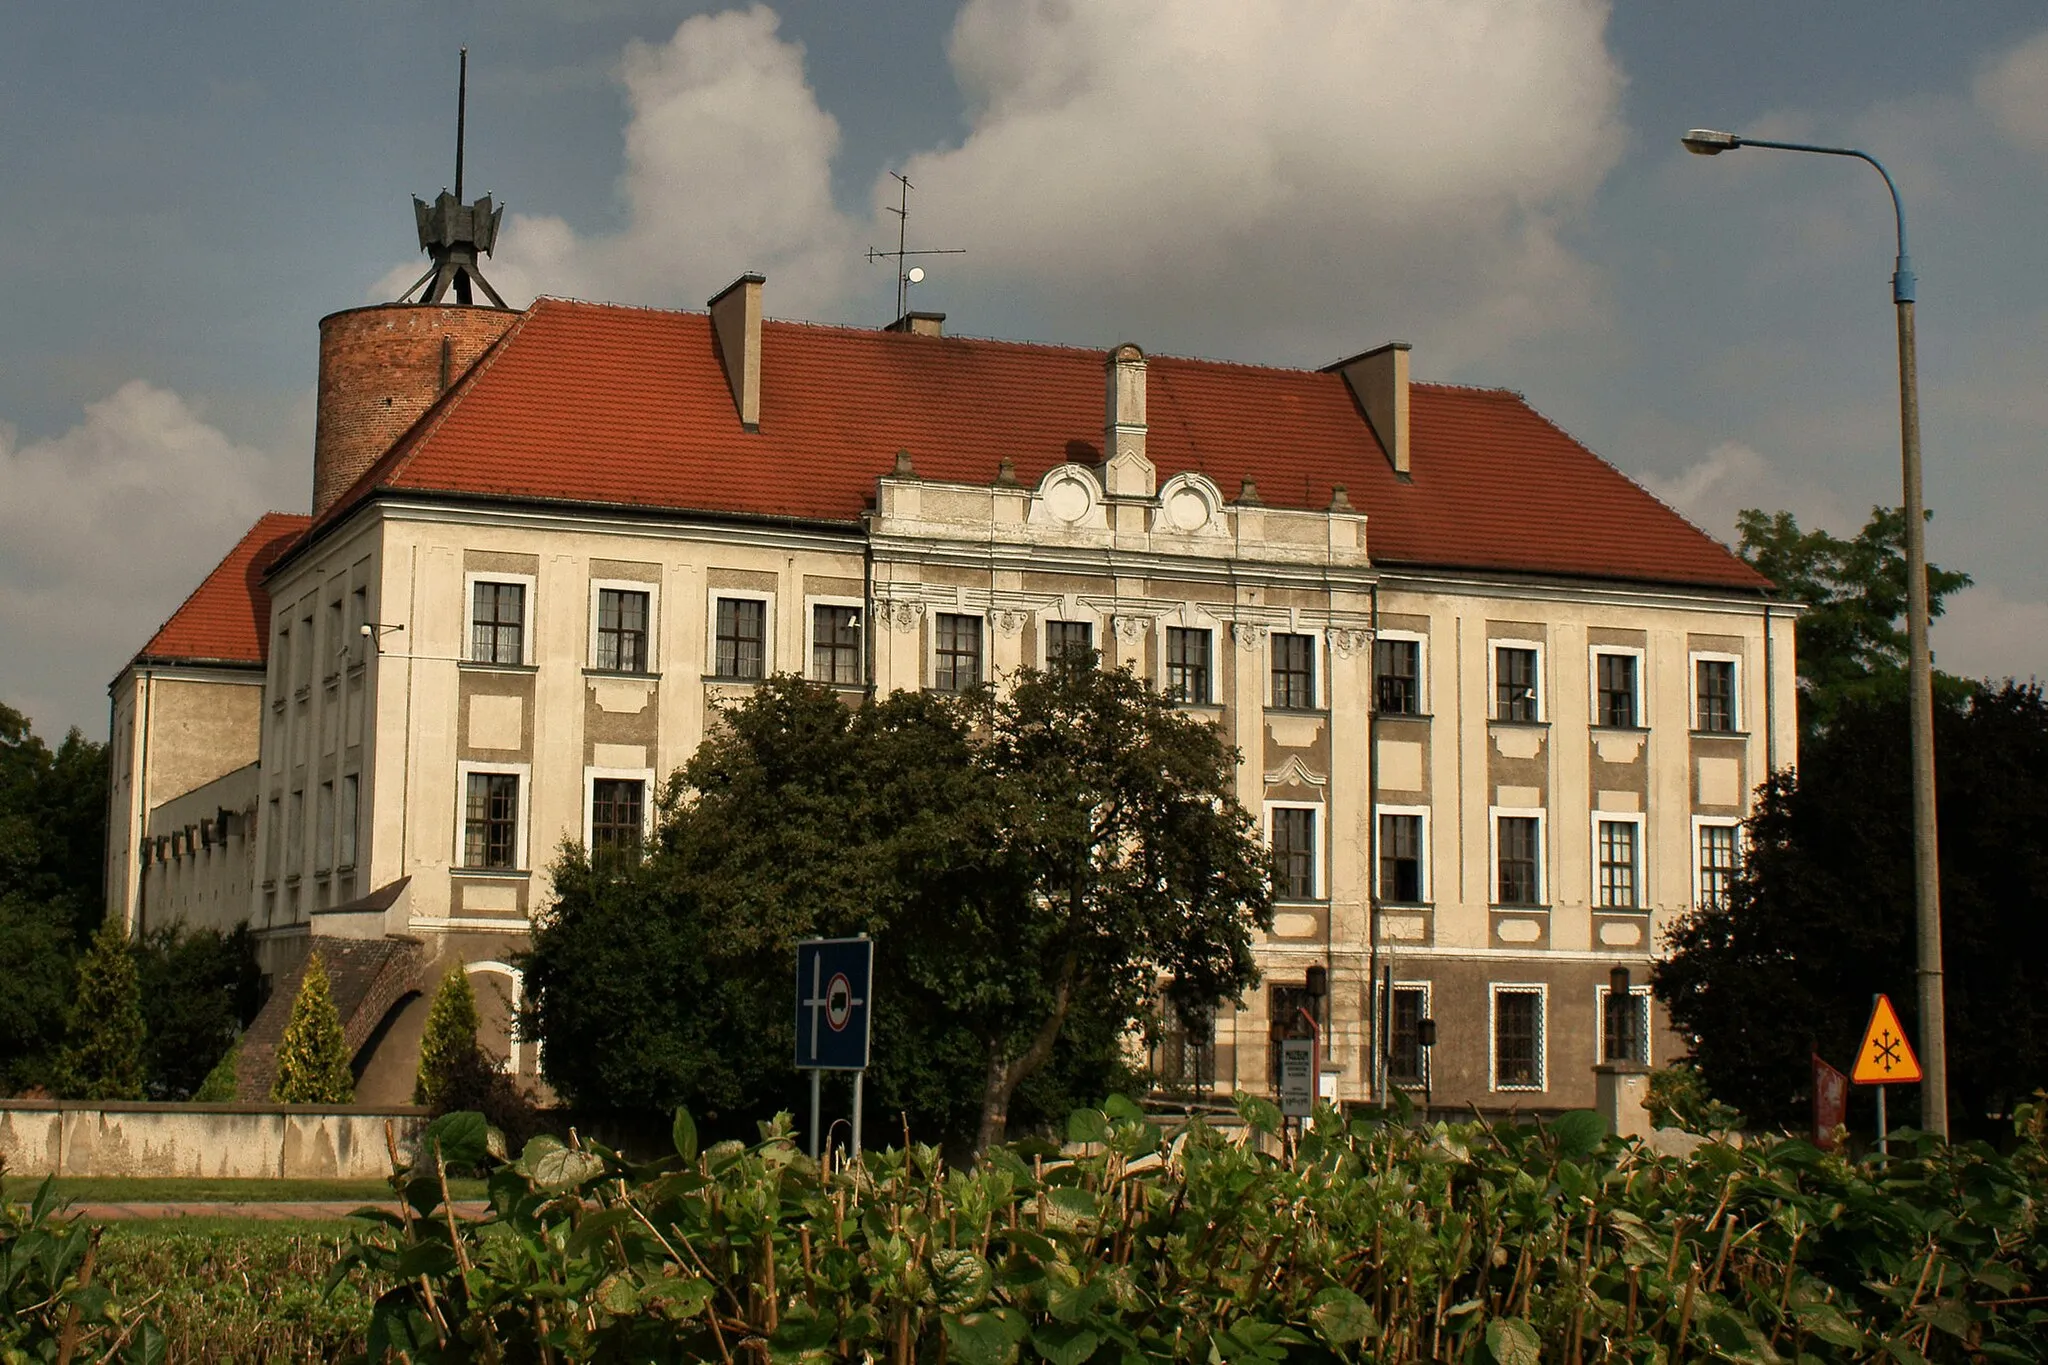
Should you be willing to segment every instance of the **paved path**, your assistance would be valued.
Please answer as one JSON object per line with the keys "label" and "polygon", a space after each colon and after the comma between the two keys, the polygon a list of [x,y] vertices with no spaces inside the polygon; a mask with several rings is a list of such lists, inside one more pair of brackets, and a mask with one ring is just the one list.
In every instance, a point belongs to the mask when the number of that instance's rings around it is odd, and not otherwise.
{"label": "paved path", "polygon": [[[219,1202],[79,1202],[69,1206],[69,1213],[98,1222],[126,1220],[197,1218],[231,1218],[288,1221],[329,1221],[343,1219],[365,1206],[390,1207],[395,1213],[397,1205],[382,1205],[373,1200],[343,1201]],[[458,1200],[452,1205],[459,1218],[481,1217],[489,1208],[487,1200]]]}

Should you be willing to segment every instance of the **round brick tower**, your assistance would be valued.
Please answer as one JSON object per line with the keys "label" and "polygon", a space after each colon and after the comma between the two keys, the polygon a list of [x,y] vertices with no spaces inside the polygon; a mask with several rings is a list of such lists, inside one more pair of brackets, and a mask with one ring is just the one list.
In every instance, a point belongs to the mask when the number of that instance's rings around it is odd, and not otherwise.
{"label": "round brick tower", "polygon": [[317,517],[345,492],[519,316],[518,310],[467,304],[395,303],[344,310],[321,319],[320,332],[312,513]]}

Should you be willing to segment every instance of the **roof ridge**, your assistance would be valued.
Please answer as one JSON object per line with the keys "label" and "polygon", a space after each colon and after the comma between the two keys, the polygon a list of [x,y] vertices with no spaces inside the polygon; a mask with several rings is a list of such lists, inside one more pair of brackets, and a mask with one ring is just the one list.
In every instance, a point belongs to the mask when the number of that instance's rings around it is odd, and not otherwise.
{"label": "roof ridge", "polygon": [[1487,385],[1459,384],[1446,381],[1411,380],[1411,388],[1425,388],[1450,392],[1461,392],[1479,395],[1508,397],[1521,402],[1532,411],[1537,411],[1532,405],[1528,405],[1526,392],[1503,385]]}

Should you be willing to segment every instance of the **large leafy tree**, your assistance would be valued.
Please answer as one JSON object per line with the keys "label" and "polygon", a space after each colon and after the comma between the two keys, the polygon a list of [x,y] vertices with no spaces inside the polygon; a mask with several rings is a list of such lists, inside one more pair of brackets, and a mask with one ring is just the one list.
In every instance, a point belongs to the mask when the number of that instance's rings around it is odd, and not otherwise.
{"label": "large leafy tree", "polygon": [[176,926],[151,932],[133,947],[147,1033],[146,1058],[150,1097],[181,1101],[192,1098],[262,1005],[261,975],[254,953],[254,940],[245,925],[228,933]]}
{"label": "large leafy tree", "polygon": [[1251,820],[1232,797],[1236,756],[1211,727],[1178,711],[1126,672],[1079,665],[1017,675],[1008,691],[957,699],[904,692],[854,708],[816,685],[778,678],[734,708],[669,788],[655,844],[646,860],[594,862],[573,847],[555,865],[556,902],[540,923],[528,967],[529,1029],[545,1041],[549,1081],[578,1102],[653,1108],[680,1102],[725,1113],[789,1100],[799,1085],[790,1068],[794,940],[810,934],[870,933],[878,944],[872,1112],[903,1113],[928,1132],[962,1144],[999,1138],[1012,1118],[1037,1121],[1123,1078],[1122,1042],[1165,976],[1193,1003],[1233,997],[1252,980],[1251,931],[1269,921],[1270,862]]}
{"label": "large leafy tree", "polygon": [[106,750],[72,730],[54,751],[34,733],[26,716],[0,703],[0,1094],[53,1081],[74,974],[74,959],[99,922],[107,797]]}
{"label": "large leafy tree", "polygon": [[[1675,927],[1655,982],[1678,1030],[1692,1040],[1694,1062],[1714,1094],[1764,1123],[1797,1126],[1806,1122],[1810,1048],[1847,1070],[1876,991],[1889,994],[1913,1038],[1920,1038],[1906,701],[1895,693],[1843,700],[1826,729],[1804,743],[1799,771],[1773,778],[1750,825],[1749,858],[1728,906],[1699,911]],[[1958,1136],[1993,1136],[2002,1126],[1991,1119],[2048,1082],[2048,941],[2039,928],[2048,916],[2048,830],[2038,814],[2048,799],[2048,707],[2038,686],[2008,683],[1944,700],[1936,708],[1937,773],[1952,1126]],[[1917,1115],[1917,1087],[1893,1087],[1889,1109],[1896,1123]]]}
{"label": "large leafy tree", "polygon": [[[1739,552],[1787,596],[1807,606],[1795,625],[1802,733],[1810,738],[1831,724],[1844,704],[1904,692],[1907,649],[1905,618],[1907,576],[1904,549],[1905,518],[1902,509],[1878,507],[1858,535],[1845,540],[1820,529],[1801,529],[1792,513],[1747,509],[1738,514]],[[1968,574],[1928,565],[1929,615],[1941,616],[1947,596],[1972,584]],[[1967,685],[1944,677],[1940,689],[1952,699],[1967,692]]]}

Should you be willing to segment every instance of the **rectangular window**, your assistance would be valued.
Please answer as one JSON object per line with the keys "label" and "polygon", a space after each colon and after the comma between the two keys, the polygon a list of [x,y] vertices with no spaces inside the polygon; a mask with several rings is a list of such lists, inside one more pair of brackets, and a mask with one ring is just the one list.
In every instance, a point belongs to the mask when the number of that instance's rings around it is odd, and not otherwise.
{"label": "rectangular window", "polygon": [[595,668],[632,673],[648,673],[650,656],[648,648],[650,605],[650,594],[645,591],[604,588],[598,591],[597,647]]}
{"label": "rectangular window", "polygon": [[1503,721],[1532,722],[1539,720],[1538,675],[1538,652],[1531,647],[1496,647],[1495,652],[1496,718]]}
{"label": "rectangular window", "polygon": [[1381,814],[1379,818],[1380,895],[1383,901],[1402,903],[1419,903],[1424,900],[1422,816],[1418,814]]}
{"label": "rectangular window", "polygon": [[1635,655],[1602,653],[1595,656],[1596,670],[1595,724],[1602,727],[1635,728],[1638,723],[1637,684],[1637,659]]}
{"label": "rectangular window", "polygon": [[1172,1093],[1197,1094],[1209,1092],[1215,1083],[1215,1022],[1213,1009],[1203,1007],[1182,1007],[1169,997],[1163,1002],[1156,1065],[1159,1083]]}
{"label": "rectangular window", "polygon": [[1628,995],[1616,996],[1605,986],[1598,988],[1601,1006],[1602,1058],[1605,1062],[1630,1062],[1649,1064],[1649,1034],[1651,1018],[1651,994],[1648,988],[1633,988]]}
{"label": "rectangular window", "polygon": [[371,653],[375,652],[369,639],[364,636],[363,629],[369,622],[366,587],[358,587],[350,594],[345,646],[349,650],[351,662],[360,663]]}
{"label": "rectangular window", "polygon": [[940,614],[935,617],[934,667],[933,688],[943,692],[961,692],[978,685],[982,681],[983,619],[977,616]]}
{"label": "rectangular window", "polygon": [[638,848],[644,836],[645,782],[635,779],[594,779],[592,785],[591,844],[593,856]]}
{"label": "rectangular window", "polygon": [[1539,989],[1499,987],[1495,989],[1493,1000],[1494,1051],[1493,1086],[1496,1090],[1515,1089],[1542,1089],[1544,1085],[1544,997]]}
{"label": "rectangular window", "polygon": [[1695,659],[1696,728],[1702,732],[1731,733],[1737,730],[1735,683],[1736,664],[1733,659]]}
{"label": "rectangular window", "polygon": [[1634,821],[1602,821],[1597,824],[1598,905],[1603,908],[1632,910],[1639,907],[1638,826]]}
{"label": "rectangular window", "polygon": [[812,642],[811,675],[813,680],[835,684],[859,684],[863,679],[862,643],[859,608],[848,605],[814,604],[812,610]]}
{"label": "rectangular window", "polygon": [[343,603],[338,598],[329,603],[326,622],[327,638],[322,648],[328,662],[323,666],[322,674],[330,678],[342,671],[343,664],[351,657],[350,641],[343,635]]}
{"label": "rectangular window", "polygon": [[1166,671],[1167,694],[1182,702],[1207,705],[1212,701],[1211,674],[1211,631],[1203,629],[1168,627],[1166,633],[1167,652]]}
{"label": "rectangular window", "polygon": [[1271,637],[1272,679],[1272,707],[1279,709],[1313,709],[1315,705],[1315,638],[1307,635],[1274,633]]}
{"label": "rectangular window", "polygon": [[519,777],[515,774],[478,772],[467,775],[463,867],[471,869],[511,870],[517,867],[518,840]]}
{"label": "rectangular window", "polygon": [[1421,1045],[1422,1021],[1428,1017],[1428,994],[1426,988],[1396,986],[1391,995],[1387,1063],[1389,1081],[1401,1086],[1421,1086],[1427,1083],[1427,1050]]}
{"label": "rectangular window", "polygon": [[1285,985],[1273,984],[1268,991],[1269,1027],[1269,1085],[1277,1095],[1282,1076],[1282,1041],[1291,1038],[1312,1037],[1309,1018],[1304,1018],[1304,1010],[1312,1018],[1317,1014],[1317,1002],[1308,992],[1305,985]]}
{"label": "rectangular window", "polygon": [[331,781],[321,783],[317,792],[316,819],[316,871],[326,873],[333,865],[333,846],[336,830],[335,784]]}
{"label": "rectangular window", "polygon": [[1702,824],[1697,827],[1699,847],[1698,900],[1702,909],[1724,910],[1729,907],[1732,888],[1738,866],[1738,829],[1735,825]]}
{"label": "rectangular window", "polygon": [[1317,875],[1316,814],[1313,809],[1300,807],[1274,807],[1272,811],[1272,845],[1279,871],[1276,895],[1286,899],[1313,899],[1317,894]]}
{"label": "rectangular window", "polygon": [[1541,887],[1540,870],[1540,820],[1534,817],[1501,816],[1496,819],[1497,861],[1497,904],[1531,906],[1540,904]]}
{"label": "rectangular window", "polygon": [[285,876],[296,877],[301,873],[303,865],[303,850],[305,815],[305,800],[303,790],[290,792],[285,840]]}
{"label": "rectangular window", "polygon": [[352,867],[357,862],[359,819],[359,775],[350,774],[342,777],[340,784],[336,837],[336,865],[342,868]]}
{"label": "rectangular window", "polygon": [[524,663],[525,584],[477,580],[473,586],[472,636],[471,659],[478,662],[513,665]]}
{"label": "rectangular window", "polygon": [[1420,642],[1412,640],[1382,638],[1374,641],[1375,705],[1382,715],[1417,715],[1421,713],[1420,670]]}
{"label": "rectangular window", "polygon": [[766,602],[757,599],[739,598],[719,598],[716,602],[716,625],[714,663],[714,675],[721,678],[758,679],[765,676],[766,644]]}
{"label": "rectangular window", "polygon": [[1046,622],[1046,660],[1049,665],[1058,660],[1085,658],[1093,648],[1092,623],[1054,620]]}

